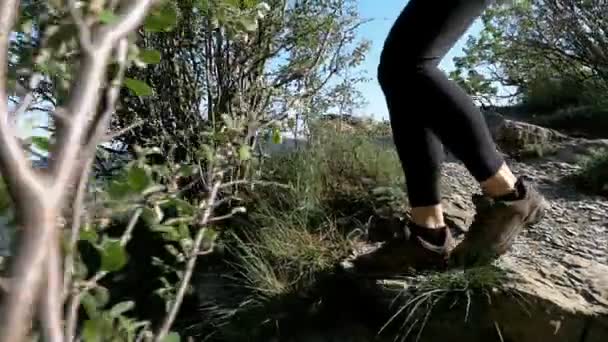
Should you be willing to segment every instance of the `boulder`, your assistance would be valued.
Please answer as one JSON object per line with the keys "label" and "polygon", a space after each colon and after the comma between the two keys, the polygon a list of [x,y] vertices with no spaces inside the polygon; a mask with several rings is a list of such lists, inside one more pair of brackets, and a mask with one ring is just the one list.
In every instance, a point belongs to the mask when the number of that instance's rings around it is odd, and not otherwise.
{"label": "boulder", "polygon": [[525,151],[527,151],[531,148],[536,148],[545,149],[550,147],[555,144],[570,140],[571,138],[557,131],[528,123],[506,119],[500,114],[493,112],[485,113],[486,122],[499,150],[510,155],[518,155]]}

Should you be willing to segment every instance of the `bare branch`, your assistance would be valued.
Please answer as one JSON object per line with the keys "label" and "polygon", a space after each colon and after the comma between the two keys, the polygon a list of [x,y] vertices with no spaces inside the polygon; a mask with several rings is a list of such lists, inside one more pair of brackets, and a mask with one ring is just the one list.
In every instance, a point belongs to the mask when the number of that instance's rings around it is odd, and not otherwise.
{"label": "bare branch", "polygon": [[155,337],[153,342],[158,342],[162,341],[169,331],[176,317],[191,279],[206,231],[206,226],[211,218],[211,215],[213,211],[213,205],[216,199],[221,184],[221,180],[217,180],[214,184],[208,197],[206,203],[206,208],[203,214],[199,225],[201,228],[197,233],[192,249],[190,253],[184,274],[180,282],[176,297],[172,303],[169,313],[165,318],[161,327]]}
{"label": "bare branch", "polygon": [[81,13],[77,7],[76,0],[68,0],[69,10],[73,20],[76,24],[78,28],[79,40],[81,45],[84,50],[91,54],[94,53],[94,48],[92,44],[91,35],[91,31],[89,27],[86,23]]}
{"label": "bare branch", "polygon": [[63,289],[63,293],[62,297],[64,300],[68,296],[74,270],[74,258],[82,221],[84,199],[86,191],[86,186],[88,182],[88,174],[91,166],[92,160],[90,157],[81,173],[77,190],[73,203],[72,212],[72,220],[69,246],[65,258]]}
{"label": "bare branch", "polygon": [[109,135],[108,133],[107,137],[103,140],[107,141],[111,141],[121,136],[137,127],[141,126],[144,122],[143,120],[140,120],[126,127],[115,132],[111,132]]}

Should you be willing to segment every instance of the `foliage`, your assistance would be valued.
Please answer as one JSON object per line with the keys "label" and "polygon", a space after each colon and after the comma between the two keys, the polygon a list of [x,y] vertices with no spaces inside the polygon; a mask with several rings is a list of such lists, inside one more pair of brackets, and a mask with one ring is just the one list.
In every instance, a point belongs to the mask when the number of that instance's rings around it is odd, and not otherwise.
{"label": "foliage", "polygon": [[[185,296],[197,257],[210,252],[214,246],[218,228],[214,223],[241,212],[236,194],[245,190],[242,184],[256,181],[264,161],[254,150],[258,135],[270,134],[275,144],[281,141],[281,130],[307,122],[309,117],[336,109],[342,116],[363,102],[353,86],[364,78],[353,70],[360,64],[369,45],[354,38],[360,21],[353,0],[301,1],[164,0],[157,3],[136,30],[125,36],[125,56],[117,46],[97,89],[108,91],[87,120],[78,119],[78,97],[91,79],[83,79],[95,49],[104,43],[103,36],[125,19],[124,4],[119,1],[53,1],[46,3],[25,0],[21,5],[19,21],[11,38],[8,83],[11,101],[18,107],[17,116],[36,110],[49,113],[47,133],[21,141],[44,164],[50,161],[49,173],[56,172],[55,158],[63,154],[73,121],[81,123],[83,159],[103,140],[96,152],[94,175],[88,176],[89,165],[79,165],[74,157],[72,170],[82,170],[79,186],[65,186],[66,200],[74,200],[59,217],[64,228],[62,242],[64,302],[66,308],[65,333],[68,339],[107,340],[161,339],[169,330]],[[300,229],[301,217],[278,217],[267,226],[287,228],[261,230],[256,238],[272,248],[272,256],[288,268],[291,279],[304,269],[304,263],[312,262],[314,271],[329,266],[337,257],[333,243],[345,243],[337,232],[327,235]],[[124,300],[113,286],[136,266],[139,241],[132,239],[143,228],[162,240],[162,250],[149,251],[162,285],[156,292],[166,304],[161,323],[141,319],[135,300]],[[20,215],[23,205],[13,190],[0,203]],[[282,241],[292,241],[304,247],[298,255],[279,249]],[[167,335],[167,340],[180,340],[175,333]],[[292,115],[291,125],[280,121]],[[114,131],[104,132],[109,122]]]}
{"label": "foliage", "polygon": [[488,99],[496,98],[498,85],[514,88],[514,94],[534,111],[546,111],[565,106],[585,104],[596,104],[608,87],[608,61],[605,52],[608,40],[603,34],[608,18],[608,7],[604,2],[571,0],[520,0],[507,4],[494,4],[482,16],[483,29],[478,38],[470,37],[465,48],[465,56],[455,59],[456,70],[451,75],[479,98]]}
{"label": "foliage", "polygon": [[583,161],[581,170],[571,177],[569,178],[582,190],[589,193],[605,196],[608,196],[608,150],[602,148],[601,150],[595,151],[592,156]]}
{"label": "foliage", "polygon": [[[161,339],[168,333],[188,289],[196,258],[211,251],[217,234],[211,223],[241,211],[241,207],[230,207],[223,217],[214,217],[216,203],[229,201],[240,181],[232,172],[253,159],[245,137],[248,133],[247,121],[224,112],[216,112],[219,122],[206,126],[201,143],[189,146],[188,155],[180,157],[168,150],[148,145],[142,148],[132,144],[128,146],[132,156],[122,159],[110,174],[89,178],[86,162],[88,155],[100,141],[111,140],[102,150],[111,151],[118,142],[112,139],[128,133],[129,127],[118,133],[105,133],[116,100],[117,86],[139,99],[151,96],[168,83],[150,85],[140,77],[121,77],[125,68],[138,68],[162,63],[168,57],[157,50],[138,47],[138,34],[162,36],[179,27],[184,16],[177,4],[185,6],[186,2],[163,1],[152,7],[137,33],[120,40],[120,47],[112,46],[112,29],[120,28],[125,16],[124,4],[116,1],[35,3],[26,1],[21,8],[23,15],[14,35],[9,56],[11,72],[7,81],[15,103],[22,112],[35,110],[41,101],[52,114],[51,136],[37,136],[25,141],[26,147],[35,148],[43,159],[51,157],[51,168],[41,171],[60,179],[72,179],[64,172],[77,173],[80,186],[65,186],[65,197],[75,200],[59,217],[62,226],[47,229],[62,229],[61,257],[65,257],[63,281],[58,284],[64,291],[57,293],[58,304],[66,306],[65,331],[68,339],[133,341],[142,337]],[[164,272],[157,294],[167,303],[161,327],[138,319],[133,312],[135,303],[131,301],[116,302],[113,291],[103,286],[132,263],[128,247],[132,247],[132,230],[141,227],[140,218],[151,232],[164,240],[163,248],[172,256],[172,262],[156,257],[155,266]],[[227,11],[223,17],[207,9],[201,19],[231,22],[231,35],[254,30],[267,9],[263,3],[252,5],[257,10],[235,17],[230,14],[240,3],[227,1],[213,3]],[[19,220],[28,215],[14,184],[24,184],[14,177],[19,173],[4,173],[25,165],[11,166],[5,162],[13,150],[2,148],[2,168],[4,179],[9,181],[9,193],[2,196],[2,209],[11,209]],[[80,108],[69,107],[81,101],[97,101],[95,97],[79,98],[81,89],[91,85],[86,82],[101,83],[92,87],[108,91],[95,113],[76,114]],[[70,138],[81,143],[82,154],[69,161],[72,166],[54,165],[67,149],[65,141],[74,130],[84,137]],[[106,61],[91,63],[101,53],[115,51],[118,56],[111,61],[105,77],[87,79],[84,75],[105,70]],[[207,2],[196,1],[189,4],[202,11]],[[32,239],[17,229],[20,239]],[[60,307],[55,318],[61,325]],[[176,334],[168,334],[168,340],[176,340]],[[22,245],[12,255],[19,257]],[[141,7],[136,13],[146,14]],[[81,115],[91,115],[85,121]],[[44,202],[41,198],[31,204]]]}
{"label": "foliage", "polygon": [[337,97],[340,93],[340,105],[346,109],[357,105],[358,98],[353,98],[354,84],[362,79],[359,75],[347,72],[360,64],[367,49],[367,42],[357,42],[354,35],[361,22],[356,12],[356,2],[351,0],[313,1],[210,1],[190,0],[170,3],[180,20],[171,32],[139,33],[138,44],[142,49],[157,51],[163,57],[158,64],[148,65],[145,69],[131,68],[128,74],[151,85],[155,93],[145,99],[124,90],[124,105],[114,118],[113,126],[119,130],[137,121],[141,124],[118,138],[125,148],[135,145],[146,146],[159,146],[164,152],[174,148],[179,159],[193,154],[207,139],[202,133],[218,127],[225,118],[243,122],[248,128],[243,137],[253,148],[261,134],[283,128],[279,120],[291,115],[293,125],[299,125],[310,115],[321,114],[338,105]]}

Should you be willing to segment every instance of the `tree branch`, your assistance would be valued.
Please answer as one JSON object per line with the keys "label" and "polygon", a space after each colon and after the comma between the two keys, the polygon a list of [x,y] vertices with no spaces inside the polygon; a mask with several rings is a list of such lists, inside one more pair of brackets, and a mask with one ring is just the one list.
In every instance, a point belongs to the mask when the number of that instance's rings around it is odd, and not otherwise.
{"label": "tree branch", "polygon": [[159,342],[163,340],[169,331],[176,317],[191,279],[206,231],[206,227],[210,220],[216,198],[221,185],[221,175],[219,180],[215,182],[207,199],[206,203],[206,207],[199,224],[201,228],[197,233],[194,243],[191,250],[183,277],[180,282],[177,294],[172,304],[168,314],[165,318],[161,327],[155,337],[153,342]]}
{"label": "tree branch", "polygon": [[49,242],[49,248],[47,260],[47,285],[43,292],[42,301],[43,301],[42,310],[42,321],[46,338],[49,342],[64,342],[62,327],[63,321],[63,303],[61,294],[62,290],[61,285],[61,260],[59,247],[60,233],[55,229],[56,233],[53,240]]}
{"label": "tree branch", "polygon": [[[51,151],[51,177],[44,173],[34,175],[11,131],[8,123],[6,101],[0,101],[0,168],[5,178],[11,196],[15,204],[19,225],[25,232],[24,242],[19,249],[12,269],[16,272],[15,281],[19,286],[13,288],[2,313],[3,323],[0,338],[3,342],[12,342],[23,341],[31,322],[32,307],[40,291],[40,281],[43,274],[42,267],[47,264],[45,258],[49,252],[50,245],[58,242],[53,238],[57,228],[57,221],[72,182],[77,174],[82,171],[81,163],[95,151],[83,151],[88,132],[97,132],[100,127],[91,127],[92,122],[102,125],[103,121],[96,120],[95,114],[111,53],[115,45],[130,31],[136,28],[143,19],[153,0],[141,0],[134,2],[126,9],[118,22],[110,27],[101,26],[91,33],[93,50],[85,51],[78,75],[72,87],[67,109],[69,120],[61,120],[57,125],[58,141]],[[8,38],[15,19],[18,0],[4,0],[0,5],[0,66],[0,98],[7,98],[5,90]],[[57,293],[59,299],[61,294]]]}

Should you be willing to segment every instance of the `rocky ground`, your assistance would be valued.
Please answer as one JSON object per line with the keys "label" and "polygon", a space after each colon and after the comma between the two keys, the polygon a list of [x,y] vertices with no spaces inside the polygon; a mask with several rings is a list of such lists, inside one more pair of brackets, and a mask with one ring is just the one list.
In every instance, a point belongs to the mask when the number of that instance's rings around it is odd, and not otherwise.
{"label": "rocky ground", "polygon": [[[513,276],[513,280],[500,286],[521,294],[530,305],[523,311],[512,297],[497,296],[492,304],[480,311],[470,324],[452,324],[459,315],[449,310],[434,311],[434,315],[427,322],[426,333],[421,335],[421,341],[434,341],[440,339],[446,341],[534,341],[608,341],[608,198],[579,193],[565,178],[580,168],[579,158],[588,154],[593,148],[608,147],[608,141],[572,139],[541,127],[505,121],[499,117],[492,130],[501,150],[515,149],[524,145],[516,139],[532,140],[543,146],[551,145],[551,154],[522,162],[506,156],[509,164],[517,175],[536,185],[549,201],[550,207],[545,219],[519,236],[511,252],[498,261],[498,267]],[[456,222],[466,227],[473,219],[474,207],[470,199],[472,193],[479,192],[479,187],[461,163],[451,160],[444,165],[443,176],[444,201],[449,215]],[[415,291],[415,285],[404,281],[388,281],[387,292],[400,291]]]}
{"label": "rocky ground", "polygon": [[[510,160],[509,163],[516,173],[536,185],[547,198],[550,204],[548,214],[541,223],[525,231],[517,240],[511,252],[499,261],[498,266],[518,276],[518,280],[507,285],[535,301],[538,311],[532,316],[514,312],[512,307],[499,311],[504,326],[501,339],[516,341],[531,341],[542,337],[549,341],[604,341],[608,339],[608,199],[581,194],[563,179],[578,169],[576,164],[545,158],[524,163]],[[445,199],[450,205],[455,216],[465,216],[468,224],[474,213],[473,206],[470,200],[470,193],[478,191],[478,187],[462,165],[457,163],[447,163],[444,168],[444,187],[448,194]],[[557,325],[563,326],[561,330],[550,331],[550,326]],[[450,334],[461,336],[452,329]],[[472,337],[482,341],[481,335]],[[522,321],[522,316],[530,319]]]}

